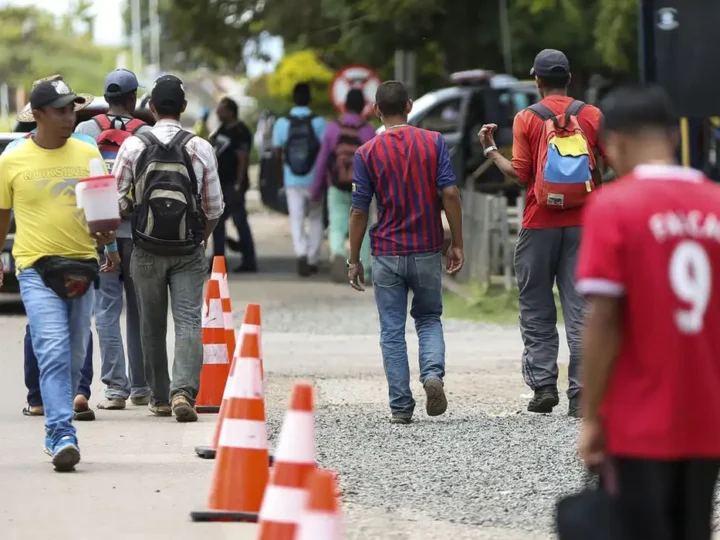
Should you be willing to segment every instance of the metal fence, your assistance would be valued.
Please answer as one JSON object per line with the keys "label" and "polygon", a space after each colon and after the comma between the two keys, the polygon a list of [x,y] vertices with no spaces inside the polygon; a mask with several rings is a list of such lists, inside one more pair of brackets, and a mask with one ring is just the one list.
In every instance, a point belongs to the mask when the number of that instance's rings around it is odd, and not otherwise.
{"label": "metal fence", "polygon": [[516,206],[509,206],[507,196],[491,195],[475,192],[472,185],[463,192],[463,232],[465,256],[465,265],[458,277],[458,281],[477,284],[484,288],[494,284],[501,284],[507,292],[515,287],[513,264],[513,250],[520,227],[524,201],[524,193],[519,197]]}

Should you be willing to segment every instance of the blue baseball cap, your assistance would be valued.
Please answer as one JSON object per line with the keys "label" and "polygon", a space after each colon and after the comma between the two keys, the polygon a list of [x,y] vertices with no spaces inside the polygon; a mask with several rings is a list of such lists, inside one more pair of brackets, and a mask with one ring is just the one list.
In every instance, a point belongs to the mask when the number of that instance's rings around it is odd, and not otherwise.
{"label": "blue baseball cap", "polygon": [[140,85],[137,78],[134,73],[126,69],[116,69],[108,74],[105,79],[104,88],[104,95],[111,97],[115,97],[130,93],[137,90]]}

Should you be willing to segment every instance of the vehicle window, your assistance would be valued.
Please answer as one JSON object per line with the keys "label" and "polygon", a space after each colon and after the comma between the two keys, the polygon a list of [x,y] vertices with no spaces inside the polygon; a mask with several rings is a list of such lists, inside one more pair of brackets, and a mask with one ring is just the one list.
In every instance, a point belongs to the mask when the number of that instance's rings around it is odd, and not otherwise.
{"label": "vehicle window", "polygon": [[460,131],[461,119],[461,112],[462,98],[457,98],[439,103],[430,109],[426,114],[418,123],[418,127],[425,129],[442,133],[454,133]]}
{"label": "vehicle window", "polygon": [[511,125],[516,114],[535,102],[531,94],[524,92],[508,90],[499,95],[499,102],[504,111],[508,116],[509,122]]}

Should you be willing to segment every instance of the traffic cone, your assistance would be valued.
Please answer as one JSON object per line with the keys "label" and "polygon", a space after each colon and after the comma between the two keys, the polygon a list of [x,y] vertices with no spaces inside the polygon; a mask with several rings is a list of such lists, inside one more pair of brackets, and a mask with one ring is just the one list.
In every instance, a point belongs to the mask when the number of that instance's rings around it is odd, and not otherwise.
{"label": "traffic cone", "polygon": [[223,421],[218,444],[218,450],[209,499],[209,510],[191,513],[192,521],[231,521],[256,522],[268,481],[268,445],[265,415],[263,382],[260,371],[258,335],[245,333],[242,338],[241,353],[236,359],[232,384],[229,389],[226,415]]}
{"label": "traffic cone", "polygon": [[[195,451],[198,456],[205,459],[215,459],[216,453],[222,422],[225,416],[227,408],[228,389],[232,387],[236,360],[240,353],[239,347],[234,353],[230,373],[226,385],[220,412],[213,437],[211,446],[196,446]],[[261,350],[260,323],[260,304],[248,304],[246,308],[244,317],[239,336],[239,343],[242,344],[244,334],[258,334],[258,339],[259,347]],[[269,455],[269,464],[272,466],[273,462],[273,456]],[[262,354],[260,354],[261,375],[265,376],[262,372]]]}
{"label": "traffic cone", "polygon": [[201,374],[199,391],[196,401],[196,408],[199,413],[218,412],[222,401],[223,393],[230,370],[230,358],[227,347],[227,338],[220,294],[220,282],[211,279],[208,283],[202,321],[203,363]]}
{"label": "traffic cone", "polygon": [[344,536],[342,520],[338,499],[336,495],[337,486],[335,476],[331,471],[323,470],[317,470],[310,478],[308,482],[308,501],[294,540],[342,540]]}
{"label": "traffic cone", "polygon": [[294,383],[289,409],[283,421],[275,454],[275,462],[263,500],[260,512],[260,527],[257,540],[293,540],[304,511],[307,497],[307,481],[316,468],[315,431],[314,421],[313,386],[308,383]]}
{"label": "traffic cone", "polygon": [[213,260],[213,265],[210,279],[218,281],[220,285],[220,296],[222,303],[223,312],[228,348],[228,358],[232,358],[236,348],[236,342],[233,316],[226,265],[226,261],[224,256],[215,256]]}

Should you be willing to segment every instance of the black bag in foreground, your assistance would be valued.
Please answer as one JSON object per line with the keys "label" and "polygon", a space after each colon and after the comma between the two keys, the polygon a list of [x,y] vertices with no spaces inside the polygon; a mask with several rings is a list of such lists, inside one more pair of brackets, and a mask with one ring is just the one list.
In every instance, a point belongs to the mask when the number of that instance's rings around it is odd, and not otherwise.
{"label": "black bag in foreground", "polygon": [[559,540],[630,540],[623,529],[617,500],[612,493],[613,489],[607,490],[595,484],[589,474],[585,488],[579,493],[565,497],[558,502],[556,508],[556,523]]}
{"label": "black bag in foreground", "polygon": [[38,273],[47,287],[55,292],[62,300],[70,300],[83,297],[99,278],[99,264],[95,259],[79,260],[56,256],[47,256],[36,261],[33,267]]}

